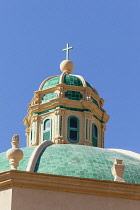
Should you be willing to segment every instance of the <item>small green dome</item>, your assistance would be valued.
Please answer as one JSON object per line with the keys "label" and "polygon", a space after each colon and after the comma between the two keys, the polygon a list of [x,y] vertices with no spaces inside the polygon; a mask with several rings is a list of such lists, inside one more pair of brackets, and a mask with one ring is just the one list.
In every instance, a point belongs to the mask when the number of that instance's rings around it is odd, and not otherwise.
{"label": "small green dome", "polygon": [[[64,82],[63,83],[67,85],[78,86],[83,86],[82,81],[77,77],[73,75],[65,75],[64,80]],[[58,84],[60,84],[60,76],[57,76],[50,78],[45,81],[42,87],[42,90],[50,88],[56,86]]]}
{"label": "small green dome", "polygon": [[[74,75],[65,75],[64,78],[63,83],[67,85],[75,86],[79,86],[83,87],[83,83],[79,77]],[[60,84],[60,76],[53,76],[55,77],[51,77],[47,79],[41,84],[40,89],[43,90],[56,86],[58,84]],[[96,89],[86,81],[85,82],[86,86],[91,88],[93,92],[95,92],[98,96],[98,93]]]}

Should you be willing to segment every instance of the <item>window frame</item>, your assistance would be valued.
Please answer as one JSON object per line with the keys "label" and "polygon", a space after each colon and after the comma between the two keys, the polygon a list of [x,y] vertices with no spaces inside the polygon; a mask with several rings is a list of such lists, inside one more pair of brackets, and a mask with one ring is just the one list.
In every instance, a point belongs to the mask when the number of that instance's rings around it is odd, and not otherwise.
{"label": "window frame", "polygon": [[[51,142],[52,138],[52,119],[50,118],[45,118],[43,122],[43,127],[42,131],[43,135],[42,136],[42,141],[46,141],[43,139],[44,135],[44,133],[49,132],[50,132],[50,139],[48,141],[50,140]],[[49,119],[50,121],[50,129],[47,131],[45,131],[44,127],[45,129],[45,124]]]}
{"label": "window frame", "polygon": [[30,145],[32,145],[33,136],[33,132],[31,127],[30,134]]}
{"label": "window frame", "polygon": [[[70,143],[77,143],[79,140],[79,126],[80,128],[79,118],[77,116],[73,115],[72,115],[68,117],[68,139]],[[70,127],[70,122],[71,118],[75,118],[77,121],[77,128],[74,128]],[[70,137],[70,131],[76,131],[77,133],[77,140],[75,141],[73,141]]]}
{"label": "window frame", "polygon": [[[98,126],[94,123],[92,123],[92,144],[94,147],[98,147]],[[95,126],[97,130],[97,136],[93,135],[93,126]],[[96,145],[95,146],[94,141],[96,141]]]}

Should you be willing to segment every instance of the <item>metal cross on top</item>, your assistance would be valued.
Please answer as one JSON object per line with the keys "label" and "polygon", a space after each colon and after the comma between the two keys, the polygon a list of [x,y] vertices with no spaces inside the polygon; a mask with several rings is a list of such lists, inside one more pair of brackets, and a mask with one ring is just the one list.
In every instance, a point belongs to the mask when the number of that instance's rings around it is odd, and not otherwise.
{"label": "metal cross on top", "polygon": [[66,51],[66,60],[69,60],[69,50],[72,49],[73,49],[73,47],[69,47],[69,46],[68,42],[65,49],[62,49],[62,51]]}

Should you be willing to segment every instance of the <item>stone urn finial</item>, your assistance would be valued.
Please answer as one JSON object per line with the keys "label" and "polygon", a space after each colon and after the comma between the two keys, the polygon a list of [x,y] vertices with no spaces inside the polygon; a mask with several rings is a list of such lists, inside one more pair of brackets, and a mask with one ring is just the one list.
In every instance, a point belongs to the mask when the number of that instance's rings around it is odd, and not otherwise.
{"label": "stone urn finial", "polygon": [[124,173],[125,165],[122,164],[123,160],[117,159],[115,159],[114,164],[112,168],[112,173],[114,177],[114,181],[123,182],[124,182],[124,181],[123,177],[122,177]]}
{"label": "stone urn finial", "polygon": [[22,160],[23,156],[23,154],[22,149],[21,151],[18,147],[20,143],[19,142],[19,137],[16,133],[15,135],[13,135],[11,144],[12,146],[12,148],[7,151],[6,154],[7,159],[9,160],[9,165],[10,163],[11,170],[17,170],[17,168],[19,165],[19,161]]}

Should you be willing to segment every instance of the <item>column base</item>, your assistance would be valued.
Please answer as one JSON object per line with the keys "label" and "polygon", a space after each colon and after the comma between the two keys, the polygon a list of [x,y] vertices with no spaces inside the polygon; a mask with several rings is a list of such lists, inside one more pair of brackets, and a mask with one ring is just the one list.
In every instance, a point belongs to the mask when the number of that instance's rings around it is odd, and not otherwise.
{"label": "column base", "polygon": [[54,144],[64,144],[64,141],[63,136],[59,136],[59,137],[54,138]]}
{"label": "column base", "polygon": [[88,146],[92,146],[92,142],[89,140],[85,140],[84,143],[84,145]]}

